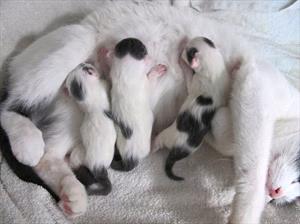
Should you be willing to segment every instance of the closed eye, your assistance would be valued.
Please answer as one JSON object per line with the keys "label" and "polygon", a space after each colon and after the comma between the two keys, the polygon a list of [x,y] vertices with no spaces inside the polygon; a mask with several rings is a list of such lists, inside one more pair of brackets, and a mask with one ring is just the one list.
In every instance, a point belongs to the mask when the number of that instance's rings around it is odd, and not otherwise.
{"label": "closed eye", "polygon": [[292,180],[291,184],[294,184],[298,182],[297,180],[293,181]]}

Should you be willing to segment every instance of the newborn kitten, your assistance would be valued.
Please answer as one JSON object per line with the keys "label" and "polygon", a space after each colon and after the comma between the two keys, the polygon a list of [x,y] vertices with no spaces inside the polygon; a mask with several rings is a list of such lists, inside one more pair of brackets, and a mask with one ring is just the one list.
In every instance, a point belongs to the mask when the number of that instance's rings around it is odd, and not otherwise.
{"label": "newborn kitten", "polygon": [[[111,184],[108,178],[107,169],[110,165],[112,161],[114,153],[114,148],[116,140],[116,133],[113,121],[110,118],[110,106],[106,81],[102,80],[99,74],[93,66],[86,63],[82,63],[67,76],[66,83],[66,87],[69,93],[78,105],[80,109],[83,113],[83,117],[80,129],[81,143],[74,147],[70,157],[70,165],[77,168],[83,164],[92,172],[95,177],[104,187],[100,192],[95,184],[87,187],[88,193],[91,194],[108,194],[111,190]],[[88,177],[82,177],[82,175],[76,176],[80,179]]]}
{"label": "newborn kitten", "polygon": [[183,178],[177,176],[172,173],[172,168],[176,161],[183,159],[198,149],[203,139],[210,129],[212,119],[216,110],[222,106],[226,105],[229,93],[229,77],[224,62],[223,57],[212,41],[204,37],[196,37],[189,42],[182,54],[182,59],[188,63],[194,74],[186,74],[187,80],[188,95],[180,110],[179,114],[176,120],[173,124],[158,135],[154,143],[154,151],[164,147],[172,149],[166,161],[165,171],[170,178],[174,180],[183,180]]}

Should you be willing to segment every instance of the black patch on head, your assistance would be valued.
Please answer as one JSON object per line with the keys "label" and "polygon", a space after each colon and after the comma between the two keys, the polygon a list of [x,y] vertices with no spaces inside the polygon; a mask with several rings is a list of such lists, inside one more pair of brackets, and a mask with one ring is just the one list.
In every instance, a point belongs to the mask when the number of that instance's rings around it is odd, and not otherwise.
{"label": "black patch on head", "polygon": [[111,192],[112,186],[110,181],[108,175],[107,169],[103,167],[96,169],[95,169],[91,172],[88,168],[84,166],[80,166],[80,167],[74,170],[74,172],[77,178],[86,188],[88,194],[91,195],[107,195]]}
{"label": "black patch on head", "polygon": [[59,197],[51,190],[49,186],[47,186],[43,180],[39,177],[33,169],[32,167],[23,164],[18,161],[15,157],[12,152],[10,143],[7,135],[4,129],[0,126],[0,145],[1,145],[0,149],[2,153],[3,157],[6,161],[11,170],[17,175],[17,177],[26,182],[30,182],[41,186],[49,192],[50,194],[55,200],[57,202],[59,201]]}
{"label": "black patch on head", "polygon": [[128,158],[123,159],[125,160],[117,161],[112,161],[111,166],[112,169],[119,171],[126,171],[126,172],[130,171],[135,168],[138,164],[139,161],[138,160],[133,158],[134,157],[130,157]]}
{"label": "black patch on head", "polygon": [[213,42],[209,39],[205,37],[203,37],[203,41],[207,43],[210,47],[215,48],[216,48]]}
{"label": "black patch on head", "polygon": [[73,97],[78,100],[81,101],[84,99],[85,95],[85,93],[81,83],[75,79],[71,81],[70,87],[70,91]]}
{"label": "black patch on head", "polygon": [[177,176],[173,173],[172,169],[175,163],[180,160],[187,157],[190,153],[189,150],[182,147],[174,147],[169,154],[166,160],[165,169],[165,171],[168,177],[173,180],[177,181],[181,181],[185,179],[184,178]]}
{"label": "black patch on head", "polygon": [[197,104],[199,104],[201,106],[211,105],[213,103],[213,99],[210,97],[206,97],[202,95],[201,95],[197,97],[196,100]]}
{"label": "black patch on head", "polygon": [[115,56],[119,58],[122,58],[128,54],[129,54],[134,58],[138,60],[142,60],[147,54],[147,50],[145,45],[139,40],[135,38],[128,38],[121,40],[116,46],[114,52],[115,50]]}
{"label": "black patch on head", "polygon": [[191,48],[186,51],[186,53],[187,59],[190,64],[191,64],[193,59],[195,56],[195,54],[199,51],[194,47]]}

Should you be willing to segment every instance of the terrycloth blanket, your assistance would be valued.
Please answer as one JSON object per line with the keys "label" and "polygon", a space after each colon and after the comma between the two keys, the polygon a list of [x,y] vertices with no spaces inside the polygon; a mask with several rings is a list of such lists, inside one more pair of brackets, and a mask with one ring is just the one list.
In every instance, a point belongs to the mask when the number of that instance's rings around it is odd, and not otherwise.
{"label": "terrycloth blanket", "polygon": [[[89,196],[89,207],[87,213],[81,217],[74,220],[67,220],[47,192],[41,187],[21,181],[14,175],[0,155],[0,223],[6,224],[35,223],[92,223],[209,223],[225,223],[230,211],[230,206],[234,193],[232,160],[222,156],[207,146],[203,146],[201,150],[176,165],[175,172],[186,177],[185,182],[175,182],[168,179],[164,174],[163,165],[168,152],[162,151],[151,155],[133,171],[128,173],[121,173],[109,170],[113,188],[112,193],[105,197],[99,196]],[[160,0],[152,4],[169,4],[180,5],[183,10],[187,10],[184,6],[192,8],[207,16],[218,20],[222,23],[230,25],[238,32],[243,33],[261,55],[286,74],[293,84],[300,87],[300,28],[300,1],[281,0],[272,2],[260,1],[236,1],[214,0],[210,1],[200,0]],[[84,0],[0,0],[0,62],[3,67],[0,79],[5,75],[5,61],[12,55],[21,50],[39,36],[65,24],[76,23],[96,7],[103,7],[104,1]],[[296,205],[292,204],[287,206],[279,207],[268,205],[263,215],[262,223],[299,223],[300,217],[299,209]]]}

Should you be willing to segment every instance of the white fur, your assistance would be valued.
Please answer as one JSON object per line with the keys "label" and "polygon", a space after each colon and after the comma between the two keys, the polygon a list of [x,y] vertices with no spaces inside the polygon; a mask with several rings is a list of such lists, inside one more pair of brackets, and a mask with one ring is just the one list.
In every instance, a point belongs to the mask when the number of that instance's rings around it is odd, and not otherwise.
{"label": "white fur", "polygon": [[[142,4],[138,6],[127,3],[118,2],[102,8],[89,16],[79,25],[63,27],[38,40],[13,60],[10,70],[12,74],[9,87],[10,95],[5,104],[4,112],[15,100],[21,100],[28,106],[41,102],[52,102],[64,80],[67,74],[77,65],[87,59],[95,48],[96,43],[103,44],[134,36],[141,40],[146,46],[151,57],[168,66],[167,74],[161,78],[155,89],[151,90],[150,99],[150,106],[154,113],[154,129],[157,133],[173,122],[186,95],[183,75],[178,63],[178,44],[185,37],[205,36],[212,40],[219,48],[224,58],[227,69],[232,68],[240,57],[248,59],[251,54],[251,48],[246,46],[239,37],[217,23],[196,14],[191,10],[179,10],[175,8]],[[267,65],[256,60],[253,64],[250,59],[236,74],[230,107],[232,112],[235,168],[236,172],[236,191],[231,218],[231,223],[258,223],[264,204],[265,184],[273,132],[274,122],[279,119],[293,119],[299,117],[299,92],[290,85],[282,76]],[[54,154],[59,158],[63,155],[72,138],[59,139],[59,132],[55,138],[48,142],[49,147],[45,148],[46,153],[52,149]],[[72,114],[73,109],[68,110],[62,106],[60,110],[65,110],[65,115],[61,115],[64,121],[72,126],[75,120]],[[65,124],[59,123],[51,132],[55,133],[61,128],[64,133]],[[54,148],[55,142],[63,140],[64,144]],[[41,175],[44,180],[53,176]],[[151,113],[147,113],[147,120],[151,120]],[[69,170],[64,168],[64,172],[70,175]],[[57,187],[62,180],[61,178],[56,183]]]}
{"label": "white fur", "polygon": [[[196,48],[198,51],[193,60],[199,60],[199,65],[195,68],[195,74],[193,75],[186,73],[185,76],[193,76],[190,78],[191,81],[187,83],[188,96],[180,109],[180,113],[188,110],[200,123],[204,112],[215,110],[221,106],[225,106],[227,103],[229,95],[229,76],[226,70],[223,58],[218,49],[213,48],[203,41],[201,37],[196,37],[189,42],[182,53],[182,58],[188,63],[189,63],[186,58],[187,51],[191,48]],[[189,150],[190,153],[194,152],[198,147],[191,147],[187,142],[188,135],[185,133],[178,130],[176,126],[176,122],[175,120],[171,126],[160,133],[155,140],[153,148],[154,152],[160,148],[166,147],[170,149],[175,146],[184,146],[184,148]],[[212,98],[212,105],[200,105],[196,102],[196,98],[200,96]],[[207,128],[203,124],[203,128]]]}
{"label": "white fur", "polygon": [[[109,105],[105,80],[100,80],[99,74],[91,65],[92,75],[87,74],[83,69],[83,64],[79,64],[68,76],[65,84],[70,95],[71,83],[74,79],[79,80],[84,90],[84,99],[81,101],[74,100],[61,91],[50,115],[56,119],[54,123],[44,130],[46,149],[46,153],[35,169],[38,174],[53,190],[61,199],[59,205],[67,216],[71,217],[75,217],[84,213],[87,207],[87,198],[85,190],[81,183],[77,180],[70,168],[64,159],[67,153],[71,151],[70,162],[71,166],[75,168],[83,164],[91,170],[104,167],[108,169],[113,157],[116,135],[113,122],[104,114],[104,110],[109,110]],[[64,203],[68,206],[70,211],[66,211]],[[56,167],[52,169],[48,167],[52,167]],[[85,64],[84,66],[91,66]]]}
{"label": "white fur", "polygon": [[42,137],[42,132],[37,128],[34,125],[29,119],[19,115],[19,114],[12,112],[6,111],[1,114],[1,121],[2,127],[6,130],[7,134],[10,138],[11,148],[12,146],[14,156],[22,163],[29,166],[33,166],[37,165],[44,153],[44,148],[45,144]]}
{"label": "white fur", "polygon": [[123,159],[128,159],[132,158],[136,160],[140,160],[147,156],[150,151],[150,144],[153,120],[153,113],[150,106],[149,85],[147,74],[150,68],[145,61],[145,59],[137,60],[128,55],[121,59],[114,57],[110,74],[112,81],[111,100],[113,116],[119,121],[124,122],[125,125],[132,129],[133,132],[131,137],[127,139],[123,136],[119,127],[117,127],[117,146]]}
{"label": "white fur", "polygon": [[[66,81],[66,85],[70,93],[70,89],[71,81],[75,79],[79,80],[85,93],[84,99],[81,101],[76,100],[84,114],[80,130],[82,145],[84,148],[85,156],[82,157],[82,153],[75,149],[71,156],[70,163],[72,164],[79,163],[71,160],[76,159],[82,159],[84,164],[91,170],[103,167],[107,169],[110,165],[113,158],[114,151],[114,147],[116,140],[116,133],[113,121],[104,113],[110,111],[110,105],[107,93],[108,91],[106,82],[100,79],[100,76],[93,66],[86,64],[81,64],[76,69],[71,72]],[[88,67],[91,74],[89,74],[83,70],[83,66]],[[79,155],[75,157],[74,153],[79,153]],[[80,150],[80,147],[76,148]]]}

